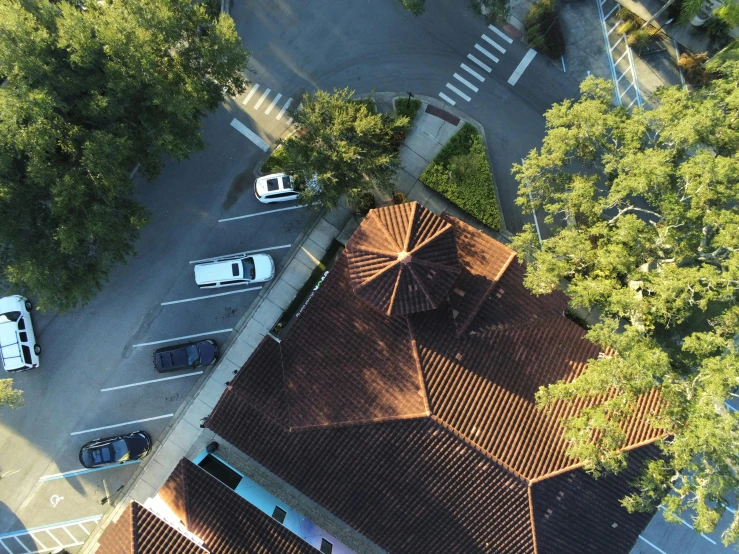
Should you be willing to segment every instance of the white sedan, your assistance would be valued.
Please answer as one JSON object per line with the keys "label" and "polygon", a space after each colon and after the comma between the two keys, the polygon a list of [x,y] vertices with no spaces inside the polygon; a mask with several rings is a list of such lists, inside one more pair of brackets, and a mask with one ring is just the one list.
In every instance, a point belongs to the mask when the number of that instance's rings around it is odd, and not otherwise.
{"label": "white sedan", "polygon": [[259,177],[255,182],[255,195],[258,200],[263,203],[269,203],[289,201],[293,201],[298,199],[299,193],[294,186],[294,181],[292,177],[284,173],[277,173]]}

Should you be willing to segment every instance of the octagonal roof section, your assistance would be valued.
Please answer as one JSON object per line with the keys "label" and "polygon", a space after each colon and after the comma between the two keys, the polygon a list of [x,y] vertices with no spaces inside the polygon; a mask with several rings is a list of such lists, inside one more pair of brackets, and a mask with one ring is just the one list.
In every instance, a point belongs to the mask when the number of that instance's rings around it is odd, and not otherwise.
{"label": "octagonal roof section", "polygon": [[348,242],[346,250],[351,287],[358,296],[383,313],[392,316],[397,316],[434,309],[448,297],[448,293],[461,271],[452,225],[417,203],[413,202],[372,210]]}

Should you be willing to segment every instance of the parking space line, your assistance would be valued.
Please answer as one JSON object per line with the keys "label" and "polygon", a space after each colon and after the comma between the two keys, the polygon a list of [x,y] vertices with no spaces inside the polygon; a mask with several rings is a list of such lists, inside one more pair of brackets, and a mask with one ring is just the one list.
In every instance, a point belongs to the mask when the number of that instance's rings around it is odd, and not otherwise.
{"label": "parking space line", "polygon": [[505,49],[486,35],[483,34],[481,38],[487,42],[501,53],[505,53],[506,51]]}
{"label": "parking space line", "polygon": [[439,95],[444,100],[451,105],[454,106],[456,105],[456,102],[451,98],[442,92],[440,92]]}
{"label": "parking space line", "polygon": [[271,89],[267,88],[264,93],[258,101],[254,106],[254,109],[258,109],[267,97],[271,91]]}
{"label": "parking space line", "polygon": [[640,535],[639,534],[638,538],[662,554],[667,554],[667,552],[666,552],[649,541]]}
{"label": "parking space line", "polygon": [[132,345],[133,348],[153,345],[182,340],[215,334],[225,333],[229,333],[233,331],[232,327],[227,329],[224,329],[185,336],[177,337],[155,341],[145,343],[141,343]]}
{"label": "parking space line", "polygon": [[494,55],[490,52],[478,44],[475,44],[475,49],[476,49],[480,52],[488,57],[496,63],[498,63],[499,59]]}
{"label": "parking space line", "polygon": [[488,25],[488,28],[508,43],[512,44],[513,40],[493,25]]}
{"label": "parking space line", "polygon": [[219,259],[223,259],[231,257],[237,257],[254,253],[257,253],[281,249],[290,248],[292,244],[283,245],[258,249],[231,254],[228,254],[220,256],[216,256],[208,258],[198,260],[190,261],[189,264],[193,264]]}
{"label": "parking space line", "polygon": [[4,543],[4,541],[0,540],[0,544],[2,544],[2,545],[8,553],[9,554],[13,554],[13,553]]}
{"label": "parking space line", "polygon": [[492,68],[487,65],[471,54],[468,54],[467,57],[469,59],[475,63],[483,69],[489,73],[492,71]]}
{"label": "parking space line", "polygon": [[281,110],[275,119],[279,120],[281,119],[289,107],[292,102],[292,98],[288,98],[288,99],[283,106]]}
{"label": "parking space line", "polygon": [[457,94],[462,98],[469,102],[471,99],[471,97],[464,93],[456,87],[447,82],[446,87],[448,88]]}
{"label": "parking space line", "polygon": [[231,123],[231,126],[241,133],[254,143],[257,146],[265,152],[269,151],[269,145],[257,135],[242,123],[234,118]]}
{"label": "parking space line", "polygon": [[473,85],[467,80],[458,74],[454,72],[454,78],[455,78],[462,83],[475,92],[479,91],[478,87],[477,87]]}
{"label": "parking space line", "polygon": [[248,94],[242,102],[242,105],[246,105],[259,88],[260,86],[259,84],[255,84]]}
{"label": "parking space line", "polygon": [[276,104],[282,96],[279,92],[273,101],[269,106],[265,112],[265,115],[271,114],[270,113],[275,106]]}
{"label": "parking space line", "polygon": [[211,298],[248,292],[252,291],[261,290],[262,286],[252,287],[243,289],[233,290],[225,292],[214,294],[195,297],[161,303],[161,306],[164,306],[201,300]]}
{"label": "parking space line", "polygon": [[463,69],[479,80],[480,82],[484,82],[485,78],[478,73],[470,68],[465,64],[464,63],[459,66]]}
{"label": "parking space line", "polygon": [[142,423],[161,419],[170,418],[174,415],[173,413],[138,420],[134,420],[110,425],[73,432],[69,434],[74,435],[78,435],[96,431],[104,430],[138,423]]}
{"label": "parking space line", "polygon": [[[689,528],[695,531],[695,528],[689,523],[684,519],[680,517],[677,517],[678,520]],[[715,541],[706,535],[702,533],[699,533],[701,537],[715,545],[717,544]],[[660,505],[660,509],[664,511],[665,509],[663,505]]]}
{"label": "parking space line", "polygon": [[261,212],[228,218],[218,220],[219,223],[224,222],[242,219],[260,216],[278,212],[286,211],[305,208],[307,206],[294,206],[272,210]]}
{"label": "parking space line", "polygon": [[194,376],[203,374],[205,372],[201,370],[184,374],[139,382],[113,387],[105,388],[101,389],[101,392],[106,392],[110,391],[117,390],[139,386],[171,380]]}
{"label": "parking space line", "polygon": [[508,80],[508,84],[512,86],[516,84],[520,77],[536,55],[536,50],[530,49],[525,55],[516,68],[511,76]]}
{"label": "parking space line", "polygon": [[37,482],[46,482],[60,479],[64,479],[75,476],[118,467],[139,463],[142,461],[140,460],[134,460],[103,467],[88,469],[71,470],[71,471],[43,476]]}

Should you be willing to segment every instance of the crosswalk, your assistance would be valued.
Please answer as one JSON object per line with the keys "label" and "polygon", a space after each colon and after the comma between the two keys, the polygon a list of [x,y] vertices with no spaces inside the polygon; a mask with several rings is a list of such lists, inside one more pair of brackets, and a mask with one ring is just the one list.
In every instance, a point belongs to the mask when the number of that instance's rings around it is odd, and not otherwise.
{"label": "crosswalk", "polygon": [[[271,115],[279,105],[280,108],[275,115],[275,119],[279,121],[286,115],[288,109],[294,101],[293,99],[288,97],[283,101],[283,95],[279,93],[275,93],[273,97],[269,96],[274,92],[269,88],[262,88],[259,83],[251,83],[244,98],[241,103],[247,110],[262,111],[266,115]],[[293,118],[288,115],[287,124],[289,127],[293,122]]]}
{"label": "crosswalk", "polygon": [[512,44],[512,39],[493,25],[488,26],[494,37],[483,34],[479,42],[475,43],[474,52],[467,54],[467,59],[471,64],[464,63],[460,64],[461,72],[454,73],[452,82],[446,83],[446,89],[439,93],[439,97],[452,106],[455,106],[459,99],[469,102],[472,98],[471,94],[477,93],[479,89],[476,83],[481,83],[485,81],[484,73],[491,73],[493,69],[491,65],[499,63],[500,57],[508,52],[506,45]]}
{"label": "crosswalk", "polygon": [[95,527],[102,516],[98,515],[71,521],[7,533],[0,535],[1,552],[11,554],[31,554],[56,552],[63,549],[76,547],[82,545]]}

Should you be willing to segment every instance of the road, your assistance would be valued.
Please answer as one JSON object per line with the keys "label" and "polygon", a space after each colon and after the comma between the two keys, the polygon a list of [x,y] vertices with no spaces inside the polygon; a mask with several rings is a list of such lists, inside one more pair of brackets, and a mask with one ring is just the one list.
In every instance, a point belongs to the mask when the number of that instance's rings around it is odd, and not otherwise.
{"label": "road", "polygon": [[[458,4],[428,0],[426,14],[417,18],[405,12],[396,0],[353,0],[340,3],[328,0],[235,0],[232,13],[245,45],[252,51],[253,86],[240,97],[230,99],[203,122],[208,148],[182,163],[168,161],[161,176],[152,183],[138,182],[137,195],[153,214],[137,245],[138,256],[118,268],[98,296],[86,307],[61,315],[33,314],[42,350],[42,368],[18,375],[14,384],[25,392],[26,406],[16,411],[0,410],[0,533],[102,514],[103,478],[112,493],[134,473],[136,464],[104,471],[54,478],[56,474],[78,470],[77,452],[81,444],[100,435],[124,433],[143,428],[157,438],[201,374],[139,386],[120,387],[157,379],[151,365],[151,345],[137,345],[200,334],[224,341],[257,294],[256,290],[191,301],[205,294],[194,285],[190,261],[245,250],[269,248],[278,265],[293,241],[314,215],[306,208],[268,213],[275,208],[258,203],[251,192],[253,167],[265,155],[261,146],[272,143],[289,125],[288,99],[293,109],[304,91],[348,86],[360,93],[375,91],[406,91],[438,98],[441,91],[484,127],[507,227],[514,232],[530,217],[513,205],[517,185],[509,173],[512,164],[541,143],[544,130],[543,112],[554,102],[577,94],[577,84],[539,54],[533,57],[513,85],[508,83],[529,50],[517,40],[509,42],[492,32],[480,18]],[[475,67],[481,78],[463,99],[446,85],[459,87],[460,64]],[[250,139],[231,125],[236,118],[249,131]],[[474,63],[469,55],[485,61],[489,71]],[[494,49],[490,39],[504,50]]]}

